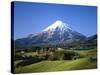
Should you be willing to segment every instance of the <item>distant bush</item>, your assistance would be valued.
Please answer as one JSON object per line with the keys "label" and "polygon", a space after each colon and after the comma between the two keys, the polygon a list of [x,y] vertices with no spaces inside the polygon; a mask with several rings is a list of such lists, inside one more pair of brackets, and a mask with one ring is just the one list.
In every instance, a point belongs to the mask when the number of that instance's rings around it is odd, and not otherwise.
{"label": "distant bush", "polygon": [[98,61],[97,60],[97,58],[95,57],[89,57],[89,61],[92,62]]}
{"label": "distant bush", "polygon": [[14,60],[23,60],[28,58],[22,55],[15,54],[15,56]]}
{"label": "distant bush", "polygon": [[61,60],[62,59],[64,54],[63,51],[56,51],[52,53],[48,58],[48,60]]}
{"label": "distant bush", "polygon": [[47,60],[69,60],[76,59],[84,57],[83,56],[76,52],[72,51],[57,51],[55,52],[47,58],[49,59]]}
{"label": "distant bush", "polygon": [[74,51],[70,50],[71,51],[63,50],[57,50],[53,51],[48,49],[45,50],[41,51],[36,55],[32,56],[33,55],[28,56],[24,54],[26,53],[21,52],[23,53],[16,53],[15,56],[15,60],[23,60],[23,61],[17,64],[16,67],[29,65],[35,63],[45,60],[52,60],[50,61],[57,60],[73,60],[84,57],[80,54]]}
{"label": "distant bush", "polygon": [[39,62],[43,60],[44,60],[44,58],[35,56],[34,57],[30,56],[29,58],[24,60],[16,65],[16,67],[29,65],[35,63]]}
{"label": "distant bush", "polygon": [[68,51],[64,52],[64,54],[63,59],[66,60],[70,60],[76,55],[75,52],[69,51]]}

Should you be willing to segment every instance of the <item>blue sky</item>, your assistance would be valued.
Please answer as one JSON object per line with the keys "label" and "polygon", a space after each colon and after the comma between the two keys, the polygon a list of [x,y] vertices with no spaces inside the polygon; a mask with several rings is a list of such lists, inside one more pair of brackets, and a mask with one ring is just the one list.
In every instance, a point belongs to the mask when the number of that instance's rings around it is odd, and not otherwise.
{"label": "blue sky", "polygon": [[33,34],[39,32],[45,28],[49,25],[53,23],[57,20],[61,20],[70,25],[72,29],[77,31],[78,32],[84,34],[82,35],[90,36],[97,33],[97,10],[96,6],[87,6],[71,5],[54,4],[37,3],[23,2],[15,2],[14,5],[14,39],[16,39],[24,37],[30,35],[28,34]]}

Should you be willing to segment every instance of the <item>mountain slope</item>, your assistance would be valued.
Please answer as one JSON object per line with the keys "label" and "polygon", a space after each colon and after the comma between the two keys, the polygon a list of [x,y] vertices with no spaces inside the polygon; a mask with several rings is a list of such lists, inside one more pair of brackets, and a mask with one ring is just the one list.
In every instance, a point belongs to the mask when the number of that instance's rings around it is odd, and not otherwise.
{"label": "mountain slope", "polygon": [[59,44],[66,43],[67,44],[75,42],[78,42],[86,39],[87,38],[83,35],[71,29],[69,25],[59,20],[57,20],[57,21],[50,25],[39,33],[37,34],[32,34],[25,38],[15,40],[15,46],[17,47],[21,46],[25,47],[26,46],[35,45],[40,44],[38,45],[45,44],[43,45],[52,44],[50,45]]}
{"label": "mountain slope", "polygon": [[96,34],[94,35],[93,35],[89,37],[84,41],[84,45],[88,46],[89,47],[97,47],[97,34]]}

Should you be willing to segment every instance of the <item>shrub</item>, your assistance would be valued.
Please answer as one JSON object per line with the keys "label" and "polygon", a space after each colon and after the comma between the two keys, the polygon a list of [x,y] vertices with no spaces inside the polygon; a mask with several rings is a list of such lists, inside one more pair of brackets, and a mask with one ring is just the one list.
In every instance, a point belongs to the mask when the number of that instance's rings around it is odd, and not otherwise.
{"label": "shrub", "polygon": [[97,60],[97,58],[95,57],[89,57],[89,61],[92,62],[98,61]]}
{"label": "shrub", "polygon": [[48,58],[48,60],[59,60],[63,58],[63,51],[56,51],[52,53]]}
{"label": "shrub", "polygon": [[22,56],[24,55],[21,55],[15,54],[14,58],[15,57],[14,61],[15,60],[22,60],[26,58]]}
{"label": "shrub", "polygon": [[65,60],[69,60],[81,58],[84,57],[82,55],[74,51],[65,51],[64,54],[63,59]]}
{"label": "shrub", "polygon": [[26,59],[16,65],[16,67],[29,65],[35,63],[39,62],[43,60],[44,60],[44,58],[35,56],[34,57],[30,56],[30,57],[27,58],[29,59]]}

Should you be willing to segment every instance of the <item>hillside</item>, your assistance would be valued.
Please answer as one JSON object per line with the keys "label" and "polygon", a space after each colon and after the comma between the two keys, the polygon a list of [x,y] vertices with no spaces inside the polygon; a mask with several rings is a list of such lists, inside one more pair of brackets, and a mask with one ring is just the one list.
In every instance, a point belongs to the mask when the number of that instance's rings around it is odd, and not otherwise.
{"label": "hillside", "polygon": [[86,39],[86,38],[87,37],[82,34],[70,28],[70,26],[66,23],[62,22],[64,21],[58,20],[56,21],[50,25],[46,28],[44,29],[40,32],[36,34],[31,34],[27,36],[24,38],[16,39],[15,42],[15,48],[21,48],[31,46],[39,45],[40,47],[40,45],[45,46],[52,46],[50,45],[55,46],[53,45],[60,46],[67,45],[73,43],[82,41]]}
{"label": "hillside", "polygon": [[[96,69],[97,67],[97,59],[96,50],[95,49],[92,49],[88,50],[80,50],[76,51],[76,52],[81,54],[83,57],[84,55],[84,57],[76,59],[70,60],[55,60],[49,61],[51,60],[46,60],[34,63],[28,64],[30,65],[20,66],[15,68],[15,73],[22,73],[37,72],[42,72],[57,71],[61,71],[74,70],[89,69]],[[24,54],[28,56],[33,55],[34,56],[35,55],[34,51],[32,54],[31,52],[29,53]],[[15,60],[15,65],[16,65],[21,62],[24,62],[21,60],[17,60],[16,62]],[[30,62],[31,62],[31,60],[27,61]]]}
{"label": "hillside", "polygon": [[89,69],[95,69],[97,64],[96,62],[92,62],[88,61],[88,58],[82,58],[84,59],[79,59],[71,61],[70,60],[68,61],[44,61],[34,64],[29,65],[21,68],[22,67],[20,67],[16,69],[16,73],[23,73],[36,72],[42,72],[55,71],[60,71],[73,70]]}

